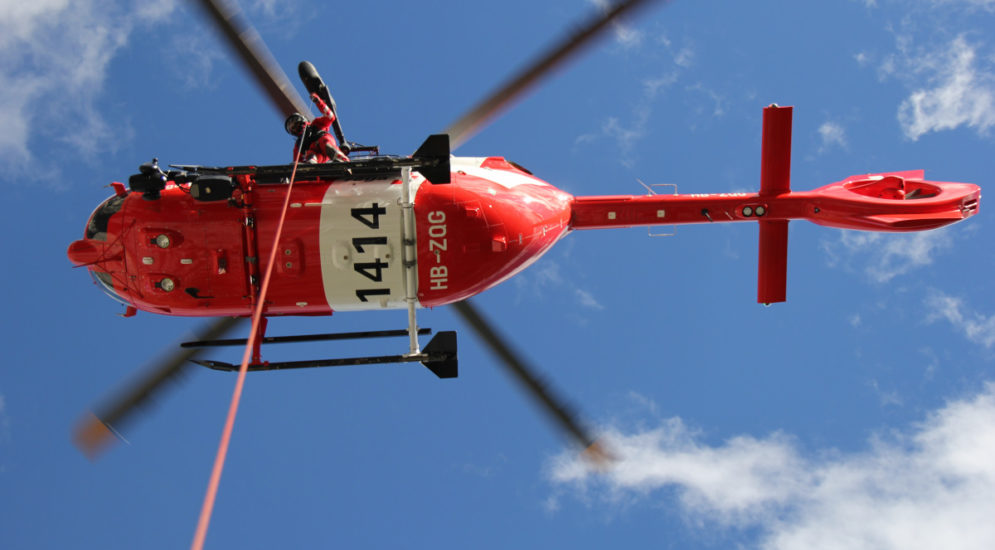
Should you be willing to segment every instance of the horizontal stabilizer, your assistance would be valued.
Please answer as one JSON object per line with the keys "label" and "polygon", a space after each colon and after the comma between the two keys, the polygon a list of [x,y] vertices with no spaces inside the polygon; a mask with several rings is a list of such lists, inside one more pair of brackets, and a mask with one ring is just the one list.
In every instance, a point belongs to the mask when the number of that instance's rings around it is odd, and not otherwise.
{"label": "horizontal stabilizer", "polygon": [[764,109],[763,120],[761,162],[761,177],[760,196],[770,196],[790,192],[790,173],[791,151],[792,121],[792,107],[781,107],[772,105]]}
{"label": "horizontal stabilizer", "polygon": [[[792,134],[792,107],[780,107],[772,104],[764,109],[763,118],[760,197],[770,197],[790,193],[791,138]],[[788,221],[759,219],[758,297],[758,303],[767,304],[786,301]]]}

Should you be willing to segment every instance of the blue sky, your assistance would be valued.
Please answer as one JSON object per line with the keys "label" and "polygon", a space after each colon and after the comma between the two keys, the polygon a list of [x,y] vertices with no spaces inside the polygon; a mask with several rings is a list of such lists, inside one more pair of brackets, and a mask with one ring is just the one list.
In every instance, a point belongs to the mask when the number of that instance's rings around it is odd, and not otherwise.
{"label": "blue sky", "polygon": [[[981,215],[941,231],[900,236],[836,231],[797,221],[790,226],[788,302],[767,308],[755,304],[756,228],[746,225],[678,227],[674,237],[650,238],[642,229],[577,232],[516,278],[480,296],[477,303],[625,457],[611,472],[589,472],[447,308],[420,313],[422,326],[462,330],[460,379],[441,382],[419,366],[391,366],[249,376],[207,547],[523,548],[991,548],[995,542],[995,362],[994,230],[983,202]],[[0,181],[5,197],[3,365],[0,369],[0,544],[5,548],[127,547],[174,548],[190,544],[235,376],[196,370],[127,431],[129,442],[91,464],[70,445],[69,433],[78,416],[195,327],[198,321],[141,314],[129,319],[64,257],[93,207],[144,161],[189,164],[263,164],[287,162],[291,145],[278,117],[229,59],[213,32],[187,4],[162,2],[145,9],[110,1],[0,2]],[[675,2],[650,8],[557,74],[457,152],[507,157],[574,195],[643,193],[638,181],[676,184],[682,193],[750,191],[758,187],[761,108],[768,104],[795,105],[792,188],[810,189],[860,173],[925,168],[928,179],[989,184],[995,119],[995,3],[989,0],[826,1],[822,2]],[[287,73],[307,58],[326,76],[349,138],[404,154],[450,122],[521,64],[597,8],[588,1],[510,2],[251,3],[246,11]],[[271,334],[402,328],[403,311],[272,321]],[[405,342],[269,349],[272,359],[396,352]]]}

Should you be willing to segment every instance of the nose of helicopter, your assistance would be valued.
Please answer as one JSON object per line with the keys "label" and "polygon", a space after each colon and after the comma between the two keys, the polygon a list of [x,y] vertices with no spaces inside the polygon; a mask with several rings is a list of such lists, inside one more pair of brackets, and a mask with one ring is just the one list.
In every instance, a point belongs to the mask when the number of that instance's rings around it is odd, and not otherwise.
{"label": "nose of helicopter", "polygon": [[68,248],[67,253],[68,258],[75,267],[79,267],[93,265],[100,259],[101,255],[100,249],[87,240],[82,239],[72,242]]}
{"label": "nose of helicopter", "polygon": [[107,258],[108,249],[115,240],[107,238],[111,219],[113,215],[120,211],[126,198],[120,194],[116,194],[101,202],[94,210],[88,219],[85,229],[84,238],[73,242],[67,250],[68,257],[74,266],[89,266]]}
{"label": "nose of helicopter", "polygon": [[87,268],[97,285],[114,300],[127,304],[127,302],[115,288],[113,274],[123,271],[123,247],[116,236],[112,221],[114,215],[121,211],[127,195],[117,194],[101,202],[95,209],[89,218],[85,227],[84,238],[72,242],[67,249],[67,257],[74,266]]}

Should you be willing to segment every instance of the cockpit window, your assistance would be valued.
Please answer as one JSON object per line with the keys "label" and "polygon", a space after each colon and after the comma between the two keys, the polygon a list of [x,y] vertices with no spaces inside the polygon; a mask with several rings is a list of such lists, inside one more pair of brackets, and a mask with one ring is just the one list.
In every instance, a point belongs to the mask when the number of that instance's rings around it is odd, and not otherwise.
{"label": "cockpit window", "polygon": [[91,216],[86,229],[86,238],[101,241],[107,241],[107,232],[109,220],[112,215],[120,210],[126,197],[116,195],[109,198],[98,207]]}
{"label": "cockpit window", "polygon": [[114,290],[111,275],[105,272],[96,271],[91,269],[90,272],[95,284],[110,297],[121,304],[130,305]]}

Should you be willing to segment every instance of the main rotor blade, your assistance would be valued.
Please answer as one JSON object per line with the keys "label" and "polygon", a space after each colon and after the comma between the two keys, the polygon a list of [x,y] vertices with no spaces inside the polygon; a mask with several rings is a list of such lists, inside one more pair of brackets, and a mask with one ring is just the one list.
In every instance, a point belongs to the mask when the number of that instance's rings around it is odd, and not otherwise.
{"label": "main rotor blade", "polygon": [[219,29],[224,38],[230,45],[271,101],[274,107],[286,118],[296,111],[306,116],[309,112],[308,104],[301,97],[271,54],[259,34],[244,16],[240,8],[234,3],[228,0],[199,0],[200,5],[205,9]]}
{"label": "main rotor blade", "polygon": [[540,406],[560,428],[564,430],[584,449],[585,455],[597,463],[602,465],[608,462],[611,456],[587,430],[582,426],[578,420],[568,409],[563,401],[557,398],[549,387],[543,384],[535,374],[536,370],[525,362],[521,357],[497,332],[468,299],[452,304],[459,314],[509,370],[516,380],[526,389],[528,394],[537,401]]}
{"label": "main rotor blade", "polygon": [[[165,383],[177,376],[190,365],[189,361],[202,351],[200,348],[181,348],[146,370],[143,375],[122,392],[108,402],[95,413],[88,413],[78,425],[73,435],[74,444],[90,459],[96,458],[114,439],[124,425],[150,398],[165,389]],[[222,317],[204,327],[197,336],[197,340],[216,340],[221,338],[240,322],[241,318]]]}
{"label": "main rotor blade", "polygon": [[483,126],[514,100],[518,99],[532,86],[568,60],[585,46],[589,44],[612,22],[651,0],[623,0],[611,6],[605,13],[593,18],[564,40],[549,50],[510,79],[445,130],[450,135],[451,147],[455,149],[467,141]]}

